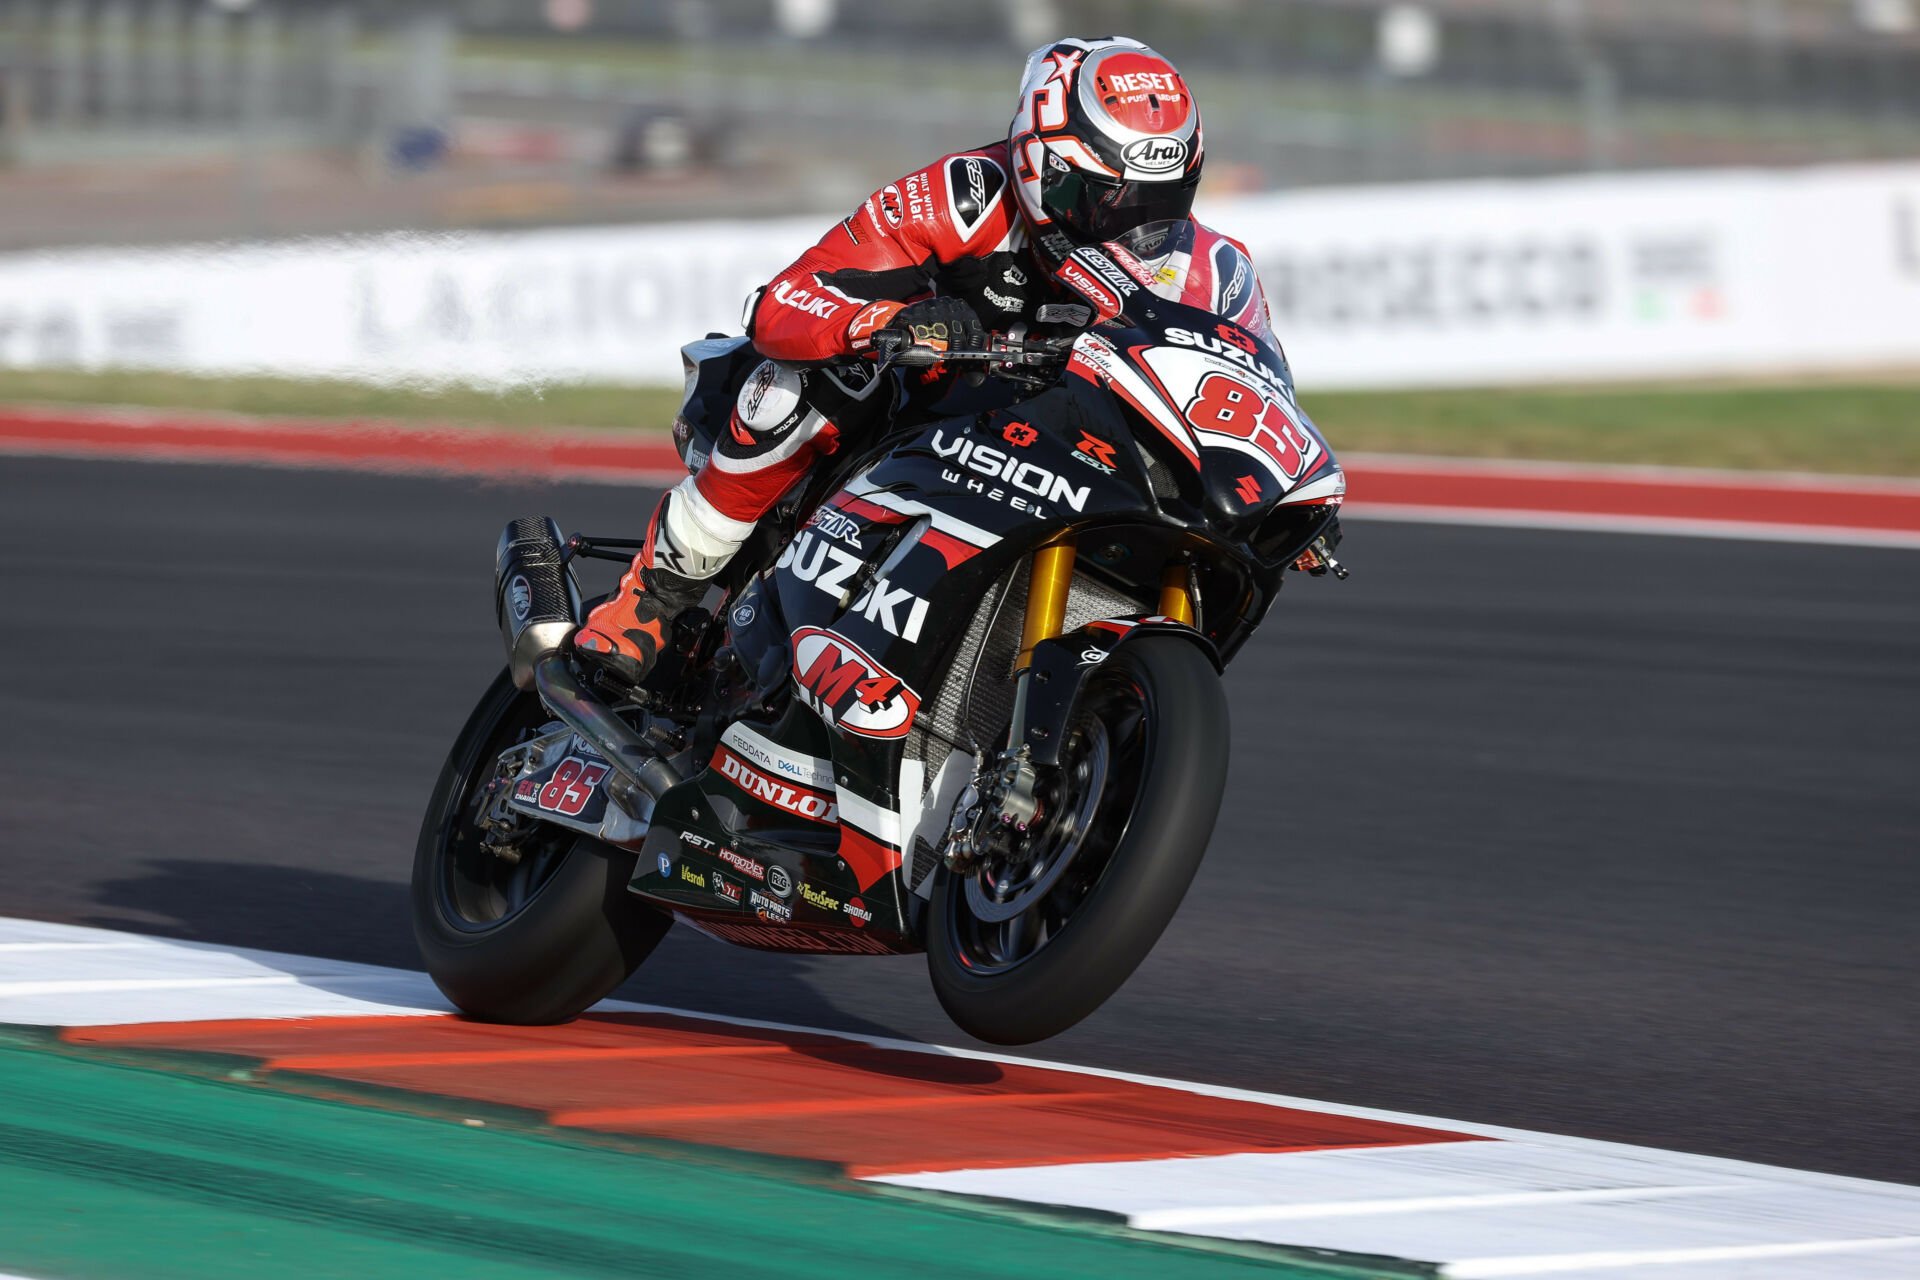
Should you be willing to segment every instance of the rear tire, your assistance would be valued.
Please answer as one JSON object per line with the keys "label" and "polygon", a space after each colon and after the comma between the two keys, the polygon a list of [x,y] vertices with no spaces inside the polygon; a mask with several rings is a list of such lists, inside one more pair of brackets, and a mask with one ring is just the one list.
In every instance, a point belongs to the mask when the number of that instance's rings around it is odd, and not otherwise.
{"label": "rear tire", "polygon": [[[1180,637],[1147,635],[1126,645],[1089,678],[1074,711],[1075,741],[1100,744],[1081,753],[1098,759],[1099,788],[1076,826],[1079,841],[1060,871],[1041,877],[1020,941],[1007,941],[1012,925],[976,915],[981,888],[943,868],[937,874],[929,910],[928,951],[930,977],[941,1004],[960,1029],[991,1044],[1028,1044],[1059,1033],[1091,1014],[1120,987],[1149,952],[1177,909],[1200,863],[1218,815],[1228,760],[1228,710],[1218,673],[1199,647]],[[1064,767],[1073,753],[1071,743],[1061,752]]]}
{"label": "rear tire", "polygon": [[544,823],[523,843],[520,862],[510,863],[483,847],[475,820],[481,791],[492,779],[498,754],[541,728],[551,719],[534,695],[517,690],[504,670],[481,700],[457,739],[434,790],[417,844],[412,880],[413,929],[428,972],[442,992],[463,1012],[480,1020],[518,1024],[549,1024],[568,1020],[615,990],[651,952],[671,926],[671,918],[627,891],[637,855]]}

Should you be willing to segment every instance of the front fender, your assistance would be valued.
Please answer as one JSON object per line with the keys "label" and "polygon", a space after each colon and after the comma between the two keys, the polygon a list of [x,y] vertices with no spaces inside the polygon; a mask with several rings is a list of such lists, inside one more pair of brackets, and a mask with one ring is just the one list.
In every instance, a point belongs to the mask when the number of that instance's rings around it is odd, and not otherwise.
{"label": "front fender", "polygon": [[1015,746],[1027,745],[1035,765],[1056,766],[1071,710],[1086,680],[1124,646],[1148,635],[1174,635],[1199,647],[1218,671],[1225,670],[1214,642],[1192,627],[1165,617],[1103,619],[1037,644],[1021,684],[1016,711]]}

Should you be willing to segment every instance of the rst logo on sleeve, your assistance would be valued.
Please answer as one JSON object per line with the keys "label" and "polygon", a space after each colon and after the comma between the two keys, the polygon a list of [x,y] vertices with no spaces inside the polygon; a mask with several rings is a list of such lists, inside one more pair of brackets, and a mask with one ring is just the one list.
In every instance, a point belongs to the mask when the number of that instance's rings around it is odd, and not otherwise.
{"label": "rst logo on sleeve", "polygon": [[901,680],[845,638],[821,628],[803,627],[793,633],[793,675],[802,699],[824,719],[847,733],[881,739],[900,738],[908,732],[920,706],[920,697]]}
{"label": "rst logo on sleeve", "polygon": [[956,232],[964,244],[978,232],[995,205],[1005,183],[1005,173],[991,160],[976,154],[951,158],[946,165],[946,181],[950,214]]}
{"label": "rst logo on sleeve", "polygon": [[1222,239],[1209,251],[1212,274],[1211,289],[1212,308],[1217,314],[1233,319],[1241,314],[1254,296],[1256,280],[1252,264],[1248,257],[1229,241]]}

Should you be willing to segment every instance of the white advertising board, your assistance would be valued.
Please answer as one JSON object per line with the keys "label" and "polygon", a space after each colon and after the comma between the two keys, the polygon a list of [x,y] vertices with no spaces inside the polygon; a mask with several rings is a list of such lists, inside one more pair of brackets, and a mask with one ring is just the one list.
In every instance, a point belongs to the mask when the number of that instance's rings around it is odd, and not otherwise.
{"label": "white advertising board", "polygon": [[[1249,244],[1299,381],[1307,389],[1457,385],[1863,369],[1920,363],[1920,164],[1781,171],[1724,171],[1324,190],[1207,202],[1200,216]],[[119,367],[403,380],[679,382],[678,346],[713,330],[738,332],[743,299],[823,232],[825,217],[516,232],[393,236],[144,250],[100,249],[0,256],[0,367]]]}

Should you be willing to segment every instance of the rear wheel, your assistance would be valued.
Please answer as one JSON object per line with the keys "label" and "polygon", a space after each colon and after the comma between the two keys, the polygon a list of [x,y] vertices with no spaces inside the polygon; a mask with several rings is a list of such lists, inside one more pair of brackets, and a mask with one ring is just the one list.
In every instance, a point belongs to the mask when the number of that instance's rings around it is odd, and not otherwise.
{"label": "rear wheel", "polygon": [[1222,797],[1228,752],[1227,708],[1218,673],[1196,645],[1175,636],[1148,636],[1126,645],[1089,678],[1073,710],[1056,775],[1047,783],[1040,823],[1015,858],[990,856],[966,876],[940,870],[933,890],[927,939],[930,975],[941,1004],[961,1030],[993,1044],[1025,1044],[1051,1036],[1082,1020],[1114,993],[1150,951],[1176,910],[1204,854]]}
{"label": "rear wheel", "polygon": [[430,800],[417,845],[412,878],[413,927],[427,970],[443,993],[463,1012],[484,1020],[528,1025],[566,1021],[610,993],[636,969],[670,928],[671,918],[627,892],[637,856],[560,827],[525,819],[490,831],[480,823],[490,816],[499,753],[541,731],[551,718],[534,695],[517,690],[504,670],[480,701],[453,747]]}

